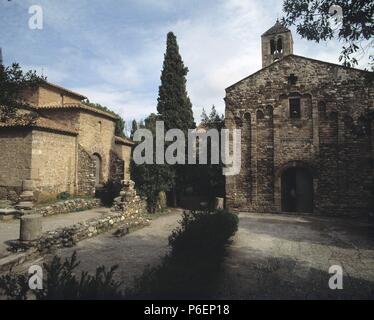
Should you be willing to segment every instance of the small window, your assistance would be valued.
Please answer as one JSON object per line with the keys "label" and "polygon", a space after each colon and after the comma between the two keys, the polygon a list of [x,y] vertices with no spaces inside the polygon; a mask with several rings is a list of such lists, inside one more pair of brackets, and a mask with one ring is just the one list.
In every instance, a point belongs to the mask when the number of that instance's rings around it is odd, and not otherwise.
{"label": "small window", "polygon": [[276,40],[272,39],[271,38],[270,45],[271,54],[274,54],[276,50],[276,46],[275,41]]}
{"label": "small window", "polygon": [[283,47],[282,38],[279,38],[277,42],[277,51],[280,53],[284,52],[283,51]]}
{"label": "small window", "polygon": [[289,98],[290,114],[290,118],[296,119],[301,117],[300,99],[301,98],[291,98],[290,100]]}

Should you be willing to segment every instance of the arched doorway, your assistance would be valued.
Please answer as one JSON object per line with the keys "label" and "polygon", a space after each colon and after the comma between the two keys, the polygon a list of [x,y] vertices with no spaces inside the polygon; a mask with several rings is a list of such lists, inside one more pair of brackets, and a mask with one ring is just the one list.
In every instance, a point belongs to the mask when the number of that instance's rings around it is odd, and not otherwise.
{"label": "arched doorway", "polygon": [[282,211],[287,212],[313,213],[313,178],[310,172],[306,168],[300,167],[292,167],[287,169],[282,173],[281,180],[282,202]]}
{"label": "arched doorway", "polygon": [[95,187],[96,187],[100,186],[101,180],[101,165],[102,167],[101,161],[101,157],[97,154],[93,154],[93,159],[95,167]]}

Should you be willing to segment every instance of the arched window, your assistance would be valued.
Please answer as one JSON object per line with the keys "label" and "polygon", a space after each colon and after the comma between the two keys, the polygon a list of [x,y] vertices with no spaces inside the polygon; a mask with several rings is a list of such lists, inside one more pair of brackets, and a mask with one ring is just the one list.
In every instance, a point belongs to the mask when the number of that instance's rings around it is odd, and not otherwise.
{"label": "arched window", "polygon": [[321,101],[320,101],[318,105],[318,108],[319,112],[325,114],[326,112],[326,106],[325,102]]}
{"label": "arched window", "polygon": [[271,119],[273,116],[273,107],[271,105],[267,105],[269,106],[266,106],[265,111],[266,116],[267,116]]}
{"label": "arched window", "polygon": [[95,187],[96,187],[100,186],[101,182],[101,169],[102,163],[100,155],[99,155],[95,153],[92,158],[93,158],[95,169],[94,173],[95,175]]}
{"label": "arched window", "polygon": [[257,123],[264,119],[264,113],[260,110],[259,109],[256,113],[256,117]]}
{"label": "arched window", "polygon": [[345,127],[345,128],[349,129],[352,128],[353,124],[353,120],[352,117],[351,117],[347,115],[345,116],[344,116],[343,120]]}
{"label": "arched window", "polygon": [[283,51],[283,47],[282,38],[278,38],[277,43],[277,51],[280,53],[284,52]]}
{"label": "arched window", "polygon": [[275,41],[276,40],[272,39],[271,38],[270,43],[271,54],[274,54],[276,50],[276,46]]}
{"label": "arched window", "polygon": [[301,106],[300,97],[290,97],[289,100],[289,106],[290,114],[290,118],[297,119],[301,118]]}

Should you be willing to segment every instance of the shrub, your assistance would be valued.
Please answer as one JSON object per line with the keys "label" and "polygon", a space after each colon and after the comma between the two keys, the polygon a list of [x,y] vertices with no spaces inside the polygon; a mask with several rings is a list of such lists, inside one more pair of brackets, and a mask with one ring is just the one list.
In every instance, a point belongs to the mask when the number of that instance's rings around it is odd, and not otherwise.
{"label": "shrub", "polygon": [[143,272],[142,276],[137,279],[133,288],[126,293],[127,298],[134,299],[206,299],[213,298],[216,291],[220,274],[222,262],[225,256],[225,250],[231,236],[235,234],[238,224],[238,217],[227,211],[215,211],[214,213],[206,212],[184,212],[180,227],[175,230],[169,238],[169,244],[171,247],[171,253],[164,258],[160,266],[148,268]]}
{"label": "shrub", "polygon": [[77,278],[73,271],[79,266],[76,253],[75,251],[71,258],[62,262],[60,257],[55,256],[50,264],[43,264],[46,274],[43,280],[43,289],[30,292],[28,284],[29,277],[22,275],[8,275],[0,277],[0,290],[10,299],[24,300],[32,294],[39,300],[48,300],[65,299],[69,300],[90,299],[118,299],[122,298],[122,294],[119,288],[122,284],[113,279],[117,266],[112,267],[107,271],[104,266],[97,268],[94,276],[90,275],[86,272],[82,272],[80,278]]}
{"label": "shrub", "polygon": [[58,194],[57,197],[58,200],[67,200],[71,197],[70,193],[66,192],[62,192]]}
{"label": "shrub", "polygon": [[105,183],[103,188],[97,192],[97,197],[99,197],[101,201],[104,206],[111,207],[113,204],[115,198],[119,196],[122,187],[120,182],[119,181],[115,181],[109,180],[109,181]]}

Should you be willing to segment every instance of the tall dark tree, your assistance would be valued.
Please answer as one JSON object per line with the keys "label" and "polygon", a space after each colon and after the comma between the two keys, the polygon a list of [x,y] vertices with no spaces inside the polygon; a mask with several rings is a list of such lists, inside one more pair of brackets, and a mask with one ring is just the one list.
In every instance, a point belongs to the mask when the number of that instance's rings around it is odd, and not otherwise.
{"label": "tall dark tree", "polygon": [[187,130],[195,127],[194,119],[193,118],[192,105],[188,96],[186,88],[186,77],[188,72],[188,68],[184,66],[179,50],[176,37],[172,32],[169,32],[167,36],[167,46],[164,58],[163,68],[161,76],[161,84],[159,88],[159,93],[157,110],[165,124],[165,130],[177,128],[187,132]]}
{"label": "tall dark tree", "polygon": [[132,121],[131,134],[130,132],[130,137],[132,140],[135,133],[138,129],[138,124],[136,120],[135,119]]}
{"label": "tall dark tree", "polygon": [[[186,84],[186,77],[189,69],[184,64],[181,55],[180,55],[176,37],[171,31],[167,36],[167,46],[164,58],[163,68],[161,76],[161,84],[159,88],[159,93],[157,109],[160,116],[160,120],[164,121],[166,130],[173,129],[181,129],[187,137],[187,131],[196,127],[193,117],[192,105],[187,93]],[[190,169],[188,165],[178,165],[172,168],[175,170],[175,184],[171,193],[171,201],[173,206],[177,206],[177,196],[182,194],[184,189],[188,183]]]}
{"label": "tall dark tree", "polygon": [[[342,44],[342,50],[339,59],[347,66],[352,66],[357,64],[359,59],[368,55],[370,67],[374,68],[374,58],[372,50],[374,43],[374,1],[364,0],[284,0],[283,7],[285,14],[283,22],[289,26],[296,25],[298,33],[304,38],[318,42],[333,39],[338,39]],[[340,6],[342,10],[342,22],[337,21],[340,9],[334,11],[335,6]],[[337,12],[333,18],[331,13]]]}
{"label": "tall dark tree", "polygon": [[6,121],[10,120],[17,121],[33,121],[37,118],[37,113],[19,113],[19,109],[32,109],[32,107],[22,99],[23,95],[28,89],[32,89],[46,79],[41,77],[40,77],[33,71],[23,72],[19,64],[15,63],[8,67],[6,67],[0,63],[0,121]]}
{"label": "tall dark tree", "polygon": [[[136,188],[141,195],[147,198],[148,210],[152,213],[156,212],[156,207],[160,192],[166,192],[170,190],[174,184],[174,170],[171,169],[170,165],[164,164],[165,165],[155,164],[144,164],[138,165],[132,159],[130,164],[131,178],[135,183]],[[149,130],[153,133],[154,153],[154,159],[155,157],[155,133],[156,121],[160,119],[156,114],[152,114],[147,118],[145,120],[145,125],[140,125],[140,128],[145,128]]]}

